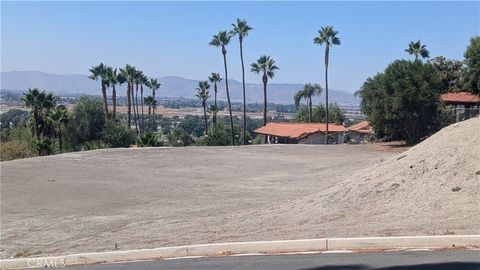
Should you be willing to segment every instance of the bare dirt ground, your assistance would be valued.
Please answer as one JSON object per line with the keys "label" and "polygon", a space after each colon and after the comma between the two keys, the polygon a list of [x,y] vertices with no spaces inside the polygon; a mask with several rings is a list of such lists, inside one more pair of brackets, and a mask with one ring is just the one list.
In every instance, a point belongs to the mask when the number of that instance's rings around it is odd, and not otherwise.
{"label": "bare dirt ground", "polygon": [[[326,230],[310,229],[304,226],[316,213],[316,209],[308,209],[308,217],[297,217],[295,212],[288,212],[296,206],[288,204],[330,188],[356,172],[385,160],[395,154],[383,146],[371,145],[337,145],[323,146],[301,145],[271,145],[267,146],[232,147],[208,147],[129,149],[114,149],[72,153],[39,158],[1,162],[1,257],[5,258],[113,250],[116,244],[119,249],[147,248],[198,243],[309,238],[331,236]],[[279,214],[275,208],[281,205],[286,205]],[[337,230],[335,235],[341,235],[346,230]],[[284,218],[279,223],[278,214]],[[368,235],[369,230],[360,233]]]}

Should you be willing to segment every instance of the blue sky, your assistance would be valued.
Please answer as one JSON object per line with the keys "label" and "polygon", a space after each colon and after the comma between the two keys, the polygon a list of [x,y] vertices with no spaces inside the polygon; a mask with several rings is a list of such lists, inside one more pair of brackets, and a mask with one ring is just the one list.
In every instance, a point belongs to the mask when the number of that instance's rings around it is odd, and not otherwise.
{"label": "blue sky", "polygon": [[[129,63],[143,70],[148,75],[156,77],[174,75],[195,79],[204,79],[213,71],[223,72],[223,64],[220,49],[213,48],[208,45],[212,35],[220,30],[229,30],[236,18],[245,18],[254,29],[246,39],[244,47],[245,63],[249,65],[262,54],[271,55],[277,62],[280,70],[272,82],[292,83],[319,82],[324,85],[323,49],[312,42],[321,26],[332,25],[339,33],[342,43],[331,50],[330,76],[329,87],[336,90],[356,91],[366,78],[382,71],[386,65],[396,59],[409,57],[404,51],[410,41],[420,39],[430,51],[432,56],[442,55],[448,58],[461,59],[470,38],[480,33],[480,2],[254,2],[9,2],[1,1],[1,71],[24,70],[37,70],[58,74],[87,74],[90,66],[103,62],[112,66],[120,67]],[[241,79],[238,39],[233,39],[227,53],[230,78]],[[247,73],[246,82],[261,83],[260,77]]]}

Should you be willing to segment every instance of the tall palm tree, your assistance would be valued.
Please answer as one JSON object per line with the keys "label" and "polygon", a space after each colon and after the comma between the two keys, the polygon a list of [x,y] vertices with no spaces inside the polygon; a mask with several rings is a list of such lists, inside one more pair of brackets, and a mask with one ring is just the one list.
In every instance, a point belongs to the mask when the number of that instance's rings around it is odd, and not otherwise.
{"label": "tall palm tree", "polygon": [[109,67],[102,63],[101,62],[98,66],[94,66],[88,70],[92,74],[88,77],[93,80],[97,80],[100,79],[101,81],[101,88],[104,105],[104,107],[105,113],[107,117],[109,116],[108,112],[108,108],[107,93],[106,93],[108,85],[108,71]]}
{"label": "tall palm tree", "polygon": [[132,101],[131,97],[132,97],[131,91],[132,93],[135,71],[134,73],[135,69],[132,65],[127,64],[124,69],[120,69],[120,73],[127,83],[127,126],[130,130],[131,126],[131,116]]}
{"label": "tall palm tree", "polygon": [[139,127],[140,118],[139,114],[138,101],[138,94],[139,86],[141,82],[143,74],[142,71],[138,70],[135,70],[134,80],[135,90],[135,94],[134,96],[132,92],[133,105],[134,109],[134,113],[135,129],[138,136],[140,134]]}
{"label": "tall palm tree", "polygon": [[334,45],[340,45],[340,39],[341,38],[337,37],[338,31],[335,31],[332,26],[325,26],[318,30],[319,36],[314,38],[314,44],[325,45],[325,52],[324,56],[325,60],[325,82],[326,104],[326,122],[325,120],[326,127],[325,144],[329,143],[328,142],[329,124],[329,114],[328,109],[329,111],[328,94],[328,72],[329,56],[329,52],[330,48]]}
{"label": "tall palm tree", "polygon": [[108,85],[113,88],[112,89],[112,101],[113,105],[112,114],[112,119],[116,120],[117,95],[116,92],[116,85],[119,84],[119,85],[123,84],[126,80],[127,79],[123,76],[122,72],[117,72],[117,68],[114,69],[110,67],[108,69],[108,77],[107,75],[108,81]]}
{"label": "tall palm tree", "polygon": [[248,37],[249,32],[254,29],[248,25],[246,20],[241,20],[237,18],[237,20],[236,24],[232,24],[233,28],[234,29],[230,32],[234,37],[234,35],[238,35],[240,47],[240,53],[242,73],[242,79],[243,101],[243,144],[245,145],[247,144],[246,131],[246,107],[247,109],[246,101],[245,78],[244,64],[243,55],[243,41],[244,37]]}
{"label": "tall palm tree", "polygon": [[429,52],[426,48],[426,45],[421,45],[421,44],[420,40],[416,40],[418,41],[416,42],[411,41],[408,46],[410,46],[405,51],[409,53],[410,55],[414,55],[415,57],[415,61],[418,61],[420,57],[424,59],[427,58],[429,58]]}
{"label": "tall palm tree", "polygon": [[141,121],[141,129],[142,135],[144,132],[145,123],[144,110],[144,105],[143,90],[143,86],[148,83],[148,78],[142,72],[140,78],[140,90],[141,98],[140,96],[141,104],[141,116],[142,114]]}
{"label": "tall palm tree", "polygon": [[66,107],[64,105],[60,105],[56,107],[55,111],[49,114],[48,119],[53,125],[55,130],[55,134],[58,140],[60,153],[61,152],[63,152],[63,139],[62,130],[68,120],[68,115]]}
{"label": "tall palm tree", "polygon": [[198,84],[198,89],[197,87],[198,92],[196,96],[196,97],[200,99],[202,103],[204,114],[205,134],[206,135],[208,134],[208,130],[207,113],[206,114],[207,110],[206,103],[209,96],[210,98],[208,88],[209,90],[210,86],[208,83],[208,81],[200,81]]}
{"label": "tall palm tree", "polygon": [[317,84],[308,83],[304,85],[302,89],[301,89],[295,94],[294,99],[296,108],[300,107],[300,103],[301,99],[305,99],[307,101],[308,113],[308,120],[311,124],[313,112],[312,99],[313,96],[316,96],[321,94],[322,90],[321,85]]}
{"label": "tall palm tree", "polygon": [[[268,78],[272,79],[275,75],[275,73],[279,68],[275,65],[275,61],[269,56],[263,55],[255,62],[251,64],[251,72],[255,73],[256,74],[262,74],[262,80],[264,87],[264,110],[263,120],[264,127],[267,123],[267,88]],[[266,142],[266,136],[265,138],[265,144]]]}
{"label": "tall palm tree", "polygon": [[29,91],[20,99],[24,102],[25,106],[31,109],[31,119],[33,127],[33,134],[39,142],[43,129],[45,128],[45,117],[49,114],[50,110],[54,108],[56,104],[56,99],[52,93],[47,93],[36,88],[27,90]]}
{"label": "tall palm tree", "polygon": [[217,106],[217,83],[219,83],[222,79],[220,75],[220,73],[214,73],[212,72],[208,79],[212,84],[213,82],[214,88],[214,105]]}
{"label": "tall palm tree", "polygon": [[231,106],[229,90],[228,83],[228,75],[226,55],[227,53],[226,47],[229,43],[231,39],[231,34],[226,31],[220,31],[218,34],[214,35],[209,45],[216,47],[221,47],[222,55],[223,55],[225,75],[225,83],[226,89],[227,99],[229,110],[230,121],[231,141],[231,145],[234,145],[235,141],[234,140],[235,138],[233,126],[233,119]]}

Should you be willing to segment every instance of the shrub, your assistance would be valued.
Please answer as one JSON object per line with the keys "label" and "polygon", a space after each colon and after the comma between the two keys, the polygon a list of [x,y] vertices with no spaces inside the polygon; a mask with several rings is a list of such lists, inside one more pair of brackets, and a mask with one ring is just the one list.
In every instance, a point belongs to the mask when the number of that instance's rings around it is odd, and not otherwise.
{"label": "shrub", "polygon": [[11,160],[32,157],[36,156],[36,152],[31,146],[28,142],[20,140],[14,139],[15,140],[5,141],[7,142],[2,142],[0,149],[0,157],[2,161],[5,160]]}
{"label": "shrub", "polygon": [[105,128],[102,132],[102,141],[106,144],[110,145],[112,147],[128,147],[135,142],[135,136],[134,132],[126,127],[120,123],[109,119],[106,123]]}
{"label": "shrub", "polygon": [[143,135],[140,136],[136,141],[138,146],[141,147],[156,147],[164,145],[159,141],[159,138],[157,134],[150,132],[148,132]]}
{"label": "shrub", "polygon": [[182,128],[178,127],[173,129],[171,134],[168,135],[169,143],[173,146],[188,146],[192,144],[193,142],[193,138]]}

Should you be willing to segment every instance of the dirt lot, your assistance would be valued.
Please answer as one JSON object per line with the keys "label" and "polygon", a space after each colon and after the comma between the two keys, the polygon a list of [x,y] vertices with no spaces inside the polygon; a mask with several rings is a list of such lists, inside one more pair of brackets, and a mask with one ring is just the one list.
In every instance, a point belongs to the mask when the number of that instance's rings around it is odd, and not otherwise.
{"label": "dirt lot", "polygon": [[269,216],[269,210],[283,203],[297,200],[329,188],[353,173],[384,160],[396,153],[385,151],[385,146],[365,145],[310,146],[306,145],[266,146],[232,147],[205,147],[100,150],[5,162],[1,162],[1,257],[6,258],[14,256],[34,256],[112,250],[117,245],[118,249],[147,248],[198,243],[326,237],[328,232],[321,230],[303,230],[306,221],[284,211],[282,222],[291,218],[287,223],[275,223],[277,214]]}

